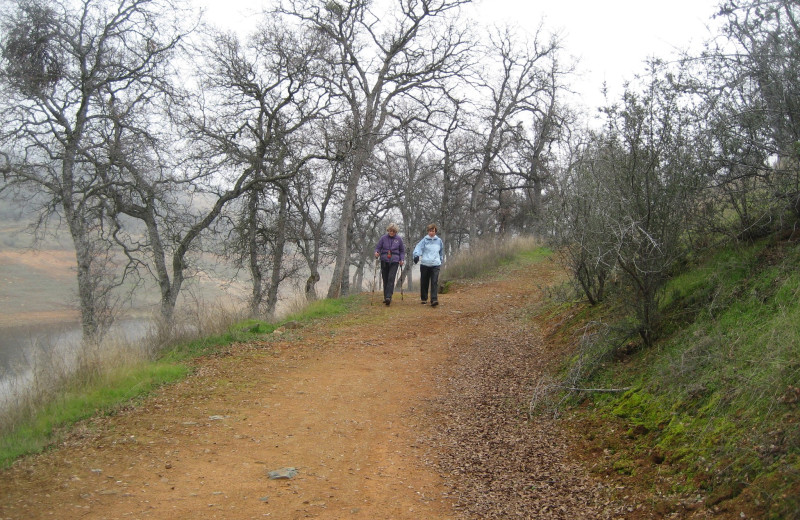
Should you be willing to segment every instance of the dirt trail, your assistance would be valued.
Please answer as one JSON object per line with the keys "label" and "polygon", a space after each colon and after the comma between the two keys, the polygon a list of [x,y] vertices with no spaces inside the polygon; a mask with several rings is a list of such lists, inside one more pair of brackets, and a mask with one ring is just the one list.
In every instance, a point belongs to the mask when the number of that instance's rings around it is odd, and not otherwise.
{"label": "dirt trail", "polygon": [[[444,519],[461,517],[456,506],[458,479],[437,463],[443,445],[458,446],[458,436],[435,445],[424,440],[440,436],[447,413],[438,400],[454,371],[465,345],[492,343],[510,321],[540,297],[540,289],[557,271],[545,262],[500,281],[466,284],[441,297],[439,308],[420,305],[416,294],[397,295],[390,308],[378,303],[376,295],[363,311],[342,319],[314,324],[264,341],[231,347],[227,353],[199,360],[196,372],[186,381],[166,387],[136,407],[82,424],[58,449],[19,461],[0,475],[0,519],[75,518],[107,519],[170,518],[205,518]],[[292,479],[269,479],[269,471],[292,467],[297,471]],[[554,440],[541,464],[553,464],[556,450]],[[551,470],[581,472],[579,467],[560,465]],[[556,491],[569,499],[569,488]]]}

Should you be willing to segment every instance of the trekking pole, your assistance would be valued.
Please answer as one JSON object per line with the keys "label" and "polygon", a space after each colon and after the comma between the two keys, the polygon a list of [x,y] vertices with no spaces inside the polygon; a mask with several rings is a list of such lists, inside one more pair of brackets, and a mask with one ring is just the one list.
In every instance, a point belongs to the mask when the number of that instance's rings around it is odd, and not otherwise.
{"label": "trekking pole", "polygon": [[405,267],[406,266],[401,266],[400,271],[400,281],[401,297],[401,301],[404,301],[404,287],[403,274]]}
{"label": "trekking pole", "polygon": [[378,285],[378,291],[379,301],[383,302],[384,298],[383,297],[384,285],[381,260],[380,258],[376,260],[376,272],[381,272],[381,276],[377,278],[379,282]]}
{"label": "trekking pole", "polygon": [[377,282],[377,268],[379,260],[379,258],[376,258],[374,263],[373,276],[373,280],[372,291],[373,295],[371,299],[371,304],[375,303],[374,302],[374,295],[376,290]]}

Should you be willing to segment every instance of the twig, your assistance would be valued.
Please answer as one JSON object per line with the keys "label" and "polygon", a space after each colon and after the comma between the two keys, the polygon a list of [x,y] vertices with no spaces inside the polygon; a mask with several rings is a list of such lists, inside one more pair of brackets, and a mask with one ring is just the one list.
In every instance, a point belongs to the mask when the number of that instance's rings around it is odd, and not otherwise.
{"label": "twig", "polygon": [[[555,389],[561,389],[570,392],[599,392],[604,393],[623,392],[631,389],[634,387],[614,388],[610,389],[596,388],[584,388],[574,387],[558,384],[543,384],[543,380],[540,380],[535,389],[529,403],[528,417],[532,418],[539,404],[539,400],[547,399],[553,393]],[[558,409],[568,400],[568,394],[563,396],[557,404],[551,403],[550,407],[553,411],[553,416],[558,418]]]}
{"label": "twig", "polygon": [[565,390],[571,391],[590,392],[621,392],[628,391],[634,387],[627,387],[615,389],[602,389],[584,388],[566,387],[562,385],[556,385],[556,386]]}

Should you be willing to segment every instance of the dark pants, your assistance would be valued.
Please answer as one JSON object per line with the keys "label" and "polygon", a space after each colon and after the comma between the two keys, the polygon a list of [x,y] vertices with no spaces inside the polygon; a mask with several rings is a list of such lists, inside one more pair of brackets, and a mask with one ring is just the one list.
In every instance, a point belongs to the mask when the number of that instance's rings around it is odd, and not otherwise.
{"label": "dark pants", "polygon": [[420,265],[420,293],[422,301],[427,301],[430,287],[430,292],[431,302],[438,302],[438,281],[440,266],[430,266]]}
{"label": "dark pants", "polygon": [[399,262],[388,262],[381,260],[381,272],[384,294],[384,300],[389,299],[391,300],[393,294],[397,270],[399,266]]}

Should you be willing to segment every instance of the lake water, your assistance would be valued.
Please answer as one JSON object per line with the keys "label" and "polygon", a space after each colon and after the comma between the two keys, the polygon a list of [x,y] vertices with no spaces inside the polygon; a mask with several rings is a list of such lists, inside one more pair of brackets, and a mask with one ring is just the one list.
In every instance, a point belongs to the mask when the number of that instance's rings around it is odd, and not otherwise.
{"label": "lake water", "polygon": [[[57,323],[32,326],[18,326],[6,327],[0,330],[0,417],[24,394],[34,389],[38,385],[48,385],[48,378],[55,378],[57,374],[69,373],[77,366],[82,336],[80,323]],[[150,330],[150,321],[141,319],[127,319],[118,321],[108,334],[122,345],[133,344],[146,336]]]}

